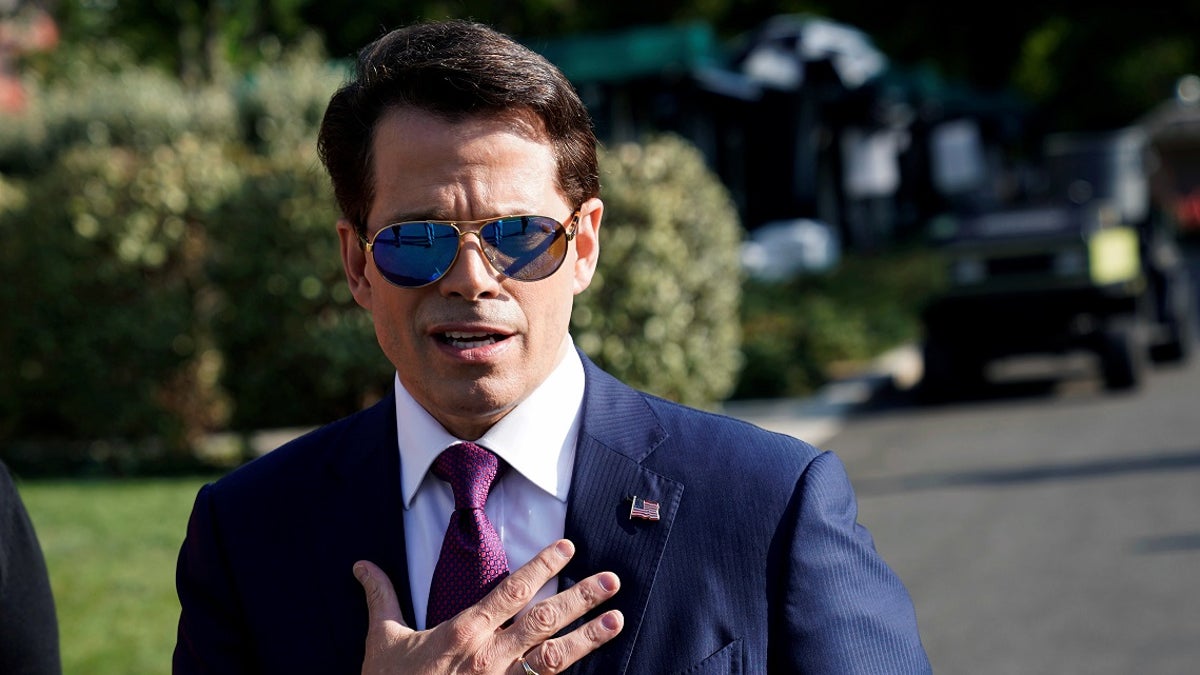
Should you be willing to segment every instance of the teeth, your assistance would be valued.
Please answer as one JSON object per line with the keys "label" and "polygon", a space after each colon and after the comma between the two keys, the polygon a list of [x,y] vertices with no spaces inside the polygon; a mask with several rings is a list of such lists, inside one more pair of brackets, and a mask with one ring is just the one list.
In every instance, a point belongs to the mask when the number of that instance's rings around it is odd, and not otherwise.
{"label": "teeth", "polygon": [[485,333],[447,332],[445,336],[447,343],[457,348],[465,349],[483,346],[493,344],[497,341],[493,334]]}

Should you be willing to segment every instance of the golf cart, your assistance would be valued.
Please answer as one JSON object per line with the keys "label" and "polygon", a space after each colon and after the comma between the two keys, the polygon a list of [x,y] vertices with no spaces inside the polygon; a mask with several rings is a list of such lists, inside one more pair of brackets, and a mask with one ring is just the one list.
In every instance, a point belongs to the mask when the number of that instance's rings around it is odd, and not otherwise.
{"label": "golf cart", "polygon": [[948,288],[924,307],[924,372],[920,392],[938,400],[956,396],[985,383],[988,363],[1009,356],[1087,351],[1097,356],[1104,383],[1109,390],[1132,389],[1140,384],[1148,361],[1185,361],[1192,353],[1195,330],[1194,290],[1168,214],[1151,202],[1148,176],[1153,166],[1142,129],[1134,127],[1100,134],[1060,134],[1046,138],[1043,188],[1037,198],[1007,208],[960,216],[944,223],[937,243],[948,265]]}

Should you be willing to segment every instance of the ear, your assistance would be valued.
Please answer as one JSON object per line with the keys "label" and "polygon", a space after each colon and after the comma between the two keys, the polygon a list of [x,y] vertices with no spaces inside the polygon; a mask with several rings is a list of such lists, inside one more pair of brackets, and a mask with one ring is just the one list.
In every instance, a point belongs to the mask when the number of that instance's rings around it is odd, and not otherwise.
{"label": "ear", "polygon": [[590,198],[580,208],[580,214],[575,239],[576,257],[574,263],[574,295],[583,292],[590,284],[595,272],[598,261],[600,246],[598,235],[604,208],[603,202],[598,198]]}
{"label": "ear", "polygon": [[369,311],[371,310],[372,285],[367,273],[366,251],[353,225],[347,219],[339,219],[336,226],[339,238],[342,261],[347,280],[351,293],[358,304]]}

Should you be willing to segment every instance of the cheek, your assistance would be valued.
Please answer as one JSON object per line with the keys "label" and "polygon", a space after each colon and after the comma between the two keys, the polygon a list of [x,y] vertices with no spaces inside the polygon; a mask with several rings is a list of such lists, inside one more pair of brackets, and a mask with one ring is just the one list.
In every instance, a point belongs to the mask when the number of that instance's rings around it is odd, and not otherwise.
{"label": "cheek", "polygon": [[553,341],[568,330],[574,297],[574,281],[565,274],[561,280],[556,278],[552,288],[548,288],[545,293],[531,299],[531,304],[525,304],[527,319],[531,324],[531,328]]}
{"label": "cheek", "polygon": [[386,293],[375,293],[373,300],[372,317],[377,338],[386,351],[391,355],[391,347],[401,347],[413,341],[412,333],[413,329],[412,318],[416,312],[411,303],[400,302],[395,298]]}

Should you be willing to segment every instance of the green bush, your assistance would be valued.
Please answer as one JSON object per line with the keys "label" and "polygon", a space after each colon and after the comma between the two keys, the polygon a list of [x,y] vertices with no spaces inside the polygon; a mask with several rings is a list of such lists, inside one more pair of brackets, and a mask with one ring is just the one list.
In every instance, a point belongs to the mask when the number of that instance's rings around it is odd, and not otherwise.
{"label": "green bush", "polygon": [[56,162],[62,153],[75,146],[117,147],[146,152],[187,135],[216,143],[233,140],[238,132],[235,101],[226,87],[185,88],[170,74],[150,68],[131,66],[127,56],[119,47],[100,44],[89,50],[71,50],[74,59],[61,54],[47,75],[27,78],[31,106],[25,115],[4,118],[0,128],[0,173],[32,174]]}
{"label": "green bush", "polygon": [[886,350],[920,337],[919,315],[921,304],[943,284],[943,269],[935,251],[919,245],[903,245],[880,254],[848,254],[833,272],[825,274],[801,276],[784,283],[748,282],[744,290],[741,318],[744,334],[745,365],[732,397],[737,398],[767,398],[808,395],[830,380],[840,365],[861,363]]}
{"label": "green bush", "polygon": [[231,403],[220,387],[223,356],[215,347],[210,321],[212,291],[205,276],[211,214],[241,184],[240,168],[229,160],[230,142],[237,138],[234,99],[222,88],[187,89],[166,73],[128,66],[120,49],[99,44],[80,59],[64,59],[48,74],[30,78],[31,106],[26,115],[6,118],[0,128],[0,179],[8,186],[0,200],[0,271],[11,281],[0,293],[6,324],[0,349],[0,442],[53,441],[54,460],[125,462],[130,456],[111,441],[136,441],[137,452],[162,459],[185,457],[201,432],[224,425]]}
{"label": "green bush", "polygon": [[335,223],[338,216],[327,178],[313,157],[302,160],[295,156],[246,162],[242,188],[216,212],[208,276],[218,296],[212,325],[226,364],[223,385],[234,403],[229,427],[238,431],[317,424],[357,410],[364,402],[382,395],[390,384],[393,370],[377,346],[369,314],[353,301],[342,269]]}
{"label": "green bush", "polygon": [[[318,110],[342,79],[341,71],[309,53],[260,66],[254,73],[257,89],[238,83],[190,89],[154,69],[114,64],[111,49],[100,59],[71,62],[49,77],[31,81],[34,105],[28,114],[0,125],[0,250],[0,272],[13,281],[0,291],[6,326],[0,344],[0,424],[0,440],[6,447],[40,439],[81,461],[110,462],[132,443],[138,453],[187,458],[203,435],[266,413],[269,421],[312,422],[313,409],[328,399],[349,400],[360,382],[328,383],[353,370],[346,355],[375,354],[370,328],[338,317],[352,305],[341,278],[317,268],[337,266],[334,208],[313,149]],[[281,358],[332,353],[283,363]]]}
{"label": "green bush", "polygon": [[644,143],[621,145],[600,153],[602,192],[606,207],[600,234],[600,261],[595,281],[577,300],[571,327],[579,347],[598,363],[629,384],[684,403],[706,406],[722,401],[733,388],[740,365],[738,313],[741,279],[738,251],[742,235],[739,218],[727,191],[706,165],[698,149],[679,137],[667,135],[647,139]]}
{"label": "green bush", "polygon": [[9,327],[0,356],[0,370],[14,375],[5,379],[0,400],[0,425],[19,434],[102,438],[153,435],[182,450],[193,432],[223,423],[225,402],[217,385],[222,356],[214,351],[203,305],[207,209],[223,200],[238,178],[221,159],[221,148],[187,135],[147,152],[129,148],[77,145],[64,149],[37,177],[26,181],[23,197],[0,208],[0,232],[6,242],[0,263],[8,280],[0,297]]}
{"label": "green bush", "polygon": [[213,328],[226,365],[223,386],[234,402],[228,427],[238,431],[318,424],[354,411],[386,392],[393,370],[377,346],[369,315],[352,300],[343,272],[335,226],[338,214],[328,179],[316,156],[316,133],[328,99],[347,73],[326,61],[312,43],[308,48],[291,52],[283,59],[257,66],[237,88],[238,107],[245,143],[238,162],[243,172],[242,187],[219,207],[212,228],[213,246],[207,273],[219,297]]}
{"label": "green bush", "polygon": [[295,158],[315,157],[315,136],[330,97],[349,73],[349,65],[339,65],[325,59],[317,37],[309,36],[296,47],[277,57],[256,64],[234,89],[240,122],[247,143],[260,154]]}

